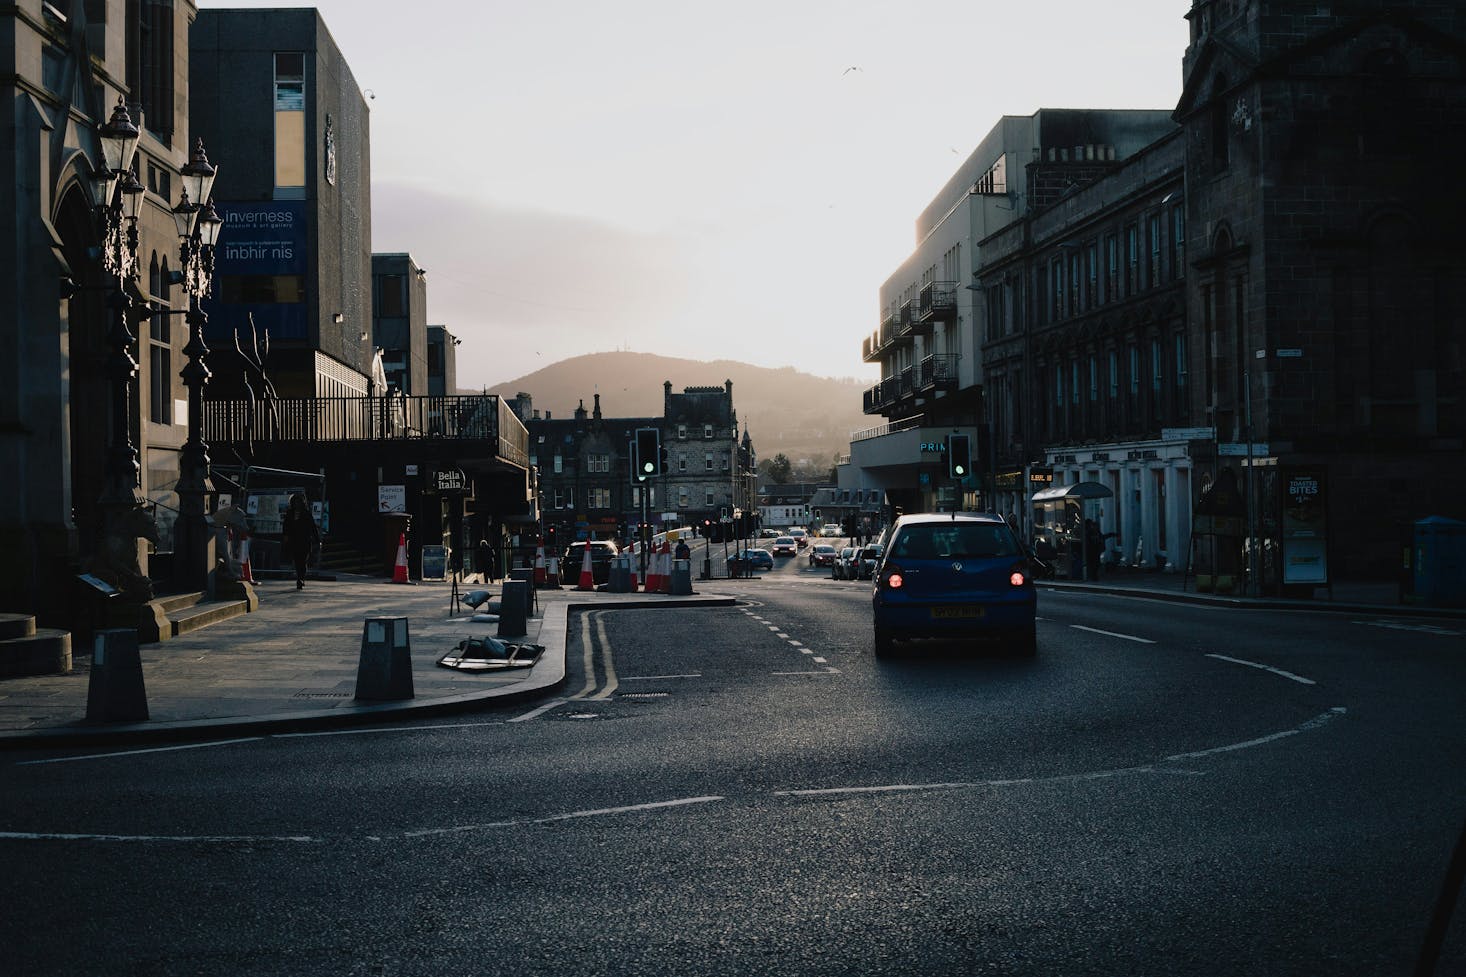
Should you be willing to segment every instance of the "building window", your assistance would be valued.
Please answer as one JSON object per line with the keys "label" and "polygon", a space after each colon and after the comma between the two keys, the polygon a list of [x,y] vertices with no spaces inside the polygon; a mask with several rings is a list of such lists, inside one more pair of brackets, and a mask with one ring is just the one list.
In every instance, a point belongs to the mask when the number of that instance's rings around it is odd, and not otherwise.
{"label": "building window", "polygon": [[1091,403],[1097,402],[1099,398],[1098,385],[1098,359],[1096,355],[1091,354],[1088,361],[1089,381],[1089,399]]}
{"label": "building window", "polygon": [[1063,317],[1063,301],[1064,293],[1063,270],[1063,262],[1061,257],[1057,257],[1051,260],[1050,268],[1052,288],[1051,309],[1050,321],[1057,321]]}
{"label": "building window", "polygon": [[1172,236],[1171,275],[1172,280],[1179,280],[1184,277],[1185,251],[1185,221],[1184,206],[1179,204],[1172,207]]}
{"label": "building window", "polygon": [[1064,403],[1064,372],[1063,363],[1055,365],[1054,378],[1055,376],[1055,404],[1061,408]]}
{"label": "building window", "polygon": [[595,509],[608,509],[612,507],[611,494],[611,490],[604,488],[592,488],[588,490],[588,508]]}
{"label": "building window", "polygon": [[1077,315],[1082,309],[1080,293],[1082,279],[1081,270],[1081,258],[1077,251],[1070,254],[1068,264],[1068,299],[1067,310],[1069,315]]}
{"label": "building window", "polygon": [[1120,376],[1117,350],[1111,350],[1108,354],[1108,365],[1109,399],[1114,400],[1118,399],[1120,386]]}
{"label": "building window", "polygon": [[1187,384],[1187,369],[1186,338],[1185,333],[1177,333],[1174,340],[1175,356],[1175,385],[1178,391],[1184,394]]}
{"label": "building window", "polygon": [[711,507],[715,502],[715,494],[713,489],[705,489],[705,505]]}
{"label": "building window", "polygon": [[304,55],[300,52],[277,52],[275,57],[274,104],[274,184],[277,191],[286,191],[290,197],[303,195],[306,173],[306,144]]}
{"label": "building window", "polygon": [[587,471],[591,473],[610,473],[610,456],[606,453],[592,453],[587,455]]}
{"label": "building window", "polygon": [[679,424],[677,430],[677,435],[679,440],[687,440],[687,426],[684,424]]}
{"label": "building window", "polygon": [[1139,291],[1139,239],[1138,226],[1132,222],[1125,228],[1126,240],[1126,296],[1134,296]]}
{"label": "building window", "polygon": [[155,255],[150,267],[150,295],[163,305],[162,313],[150,317],[149,337],[150,421],[161,424],[173,424],[172,408],[171,331],[171,316],[167,314],[169,299],[169,271],[166,258],[159,264]]}
{"label": "building window", "polygon": [[1128,348],[1130,373],[1129,378],[1129,392],[1132,398],[1138,396],[1140,388],[1140,366],[1138,346],[1132,343]]}
{"label": "building window", "polygon": [[686,454],[679,453],[678,458],[678,469],[680,473],[686,473],[688,470],[688,460]]}
{"label": "building window", "polygon": [[679,508],[686,509],[689,505],[689,496],[687,488],[679,488]]}
{"label": "building window", "polygon": [[[141,123],[164,142],[169,142],[172,136],[175,116],[174,93],[174,0],[136,0],[135,12],[128,11],[133,27],[126,38],[127,80],[142,111]],[[97,17],[89,14],[95,24]]]}
{"label": "building window", "polygon": [[555,474],[559,474],[563,473],[563,456],[557,451],[553,458],[553,471]]}
{"label": "building window", "polygon": [[1099,302],[1099,283],[1098,278],[1099,270],[1098,245],[1092,242],[1086,247],[1087,277],[1087,289],[1085,297],[1085,310],[1093,310]]}
{"label": "building window", "polygon": [[384,274],[378,276],[377,317],[382,318],[407,316],[406,305],[406,276],[401,274]]}
{"label": "building window", "polygon": [[712,439],[714,435],[713,430],[713,425],[709,424],[704,424],[704,438],[708,440]]}
{"label": "building window", "polygon": [[1106,288],[1105,301],[1110,302],[1117,300],[1119,296],[1118,261],[1118,243],[1116,235],[1110,234],[1105,237],[1106,269]]}
{"label": "building window", "polygon": [[714,471],[714,458],[713,453],[707,452],[705,455],[705,471],[710,472]]}
{"label": "building window", "polygon": [[1070,361],[1070,403],[1077,405],[1080,401],[1080,362],[1076,359]]}
{"label": "building window", "polygon": [[1161,283],[1161,264],[1162,230],[1161,215],[1157,213],[1150,216],[1148,222],[1149,244],[1150,248],[1146,278],[1147,286],[1154,287]]}

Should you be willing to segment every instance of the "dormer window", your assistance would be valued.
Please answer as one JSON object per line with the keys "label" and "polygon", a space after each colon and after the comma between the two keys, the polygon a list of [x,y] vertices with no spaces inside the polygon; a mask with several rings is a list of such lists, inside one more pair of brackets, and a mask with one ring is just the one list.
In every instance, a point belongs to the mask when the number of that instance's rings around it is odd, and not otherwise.
{"label": "dormer window", "polygon": [[704,424],[704,438],[709,440],[713,438],[713,426],[710,424]]}

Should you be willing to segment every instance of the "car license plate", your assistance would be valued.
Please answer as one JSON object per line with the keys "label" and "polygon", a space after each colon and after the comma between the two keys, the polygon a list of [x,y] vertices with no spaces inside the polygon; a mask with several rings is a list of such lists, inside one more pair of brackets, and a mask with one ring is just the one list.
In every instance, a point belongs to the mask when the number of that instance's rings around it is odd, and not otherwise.
{"label": "car license plate", "polygon": [[931,609],[931,616],[935,619],[963,619],[980,618],[984,616],[985,609],[981,607],[958,606],[950,607],[935,607]]}

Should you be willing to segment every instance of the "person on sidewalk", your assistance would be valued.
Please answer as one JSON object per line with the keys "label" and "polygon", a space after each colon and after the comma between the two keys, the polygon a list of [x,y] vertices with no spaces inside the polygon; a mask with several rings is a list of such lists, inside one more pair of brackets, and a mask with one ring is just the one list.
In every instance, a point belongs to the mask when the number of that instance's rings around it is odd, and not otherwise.
{"label": "person on sidewalk", "polygon": [[685,539],[679,538],[674,554],[674,558],[680,560],[690,560],[691,553],[690,548]]}
{"label": "person on sidewalk", "polygon": [[307,563],[314,548],[319,543],[319,535],[306,499],[303,493],[296,493],[291,497],[282,525],[284,551],[292,559],[295,568],[297,590],[303,589]]}

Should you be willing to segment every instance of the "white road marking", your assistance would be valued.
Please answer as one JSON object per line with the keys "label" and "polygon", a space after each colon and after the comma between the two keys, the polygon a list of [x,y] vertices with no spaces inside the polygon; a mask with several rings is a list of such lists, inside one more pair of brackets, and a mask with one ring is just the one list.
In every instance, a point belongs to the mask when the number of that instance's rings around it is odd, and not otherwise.
{"label": "white road marking", "polygon": [[689,673],[685,674],[662,675],[648,676],[623,676],[620,681],[628,682],[632,681],[676,679],[685,679],[702,677],[702,673]]}
{"label": "white road marking", "polygon": [[271,842],[314,843],[320,839],[309,836],[266,836],[244,835],[202,836],[170,836],[68,833],[0,832],[0,840],[80,841],[175,843],[248,843]]}
{"label": "white road marking", "polygon": [[582,818],[642,812],[724,801],[724,796],[701,796],[667,801],[617,807],[579,811],[533,819],[524,819],[405,832],[403,837],[412,838],[536,824],[547,824]]}
{"label": "white road marking", "polygon": [[808,655],[813,655],[812,649],[804,648],[800,648],[801,653]]}
{"label": "white road marking", "polygon": [[771,675],[780,676],[815,675],[837,674],[839,670],[831,669],[823,669],[825,670],[803,671],[779,671],[770,673]]}
{"label": "white road marking", "polygon": [[517,723],[532,720],[543,714],[564,704],[571,700],[568,699],[555,699],[521,716],[506,720],[510,723]]}
{"label": "white road marking", "polygon": [[264,737],[247,737],[226,740],[123,751],[108,753],[54,758],[19,762],[15,765],[40,765],[96,759],[103,759],[144,754],[214,747],[256,741]]}
{"label": "white road marking", "polygon": [[814,656],[812,660],[817,663],[825,664],[827,662],[826,658],[818,656]]}
{"label": "white road marking", "polygon": [[1154,644],[1156,642],[1150,639],[1094,628],[1082,625],[1072,624],[1071,627],[1077,629],[1099,634],[1142,643]]}
{"label": "white road marking", "polygon": [[408,733],[446,729],[474,728],[503,725],[503,721],[482,722],[432,725],[408,727],[377,727],[358,729],[331,730],[308,732],[269,734],[269,738],[298,738],[385,733]]}
{"label": "white road marking", "polygon": [[789,643],[793,646],[798,647],[802,647],[802,642],[797,640],[789,639]]}
{"label": "white road marking", "polygon": [[1333,707],[1327,712],[1292,729],[1251,740],[1196,752],[1168,756],[1164,758],[1164,762],[1193,759],[1250,748],[1295,735],[1301,732],[1317,728],[1347,713],[1347,709],[1343,707]]}
{"label": "white road marking", "polygon": [[786,633],[776,631],[776,637],[783,639],[788,640],[790,636]]}
{"label": "white road marking", "polygon": [[1316,681],[1271,666],[1218,654],[1208,653],[1207,657],[1242,665],[1266,671],[1306,685],[1316,685]]}
{"label": "white road marking", "polygon": [[[1000,779],[966,782],[941,782],[925,784],[899,784],[774,791],[774,795],[808,797],[911,792],[1085,781],[1141,774],[1192,775],[1193,771],[1169,769],[1155,764],[1046,777]],[[1333,707],[1330,711],[1305,722],[1295,728],[1255,739],[1206,750],[1164,757],[1159,763],[1166,764],[1256,747],[1320,727],[1348,711],[1343,707]]]}
{"label": "white road marking", "polygon": [[1446,629],[1431,625],[1389,621],[1352,621],[1353,624],[1387,629],[1407,631],[1445,636],[1459,636],[1466,632]]}

